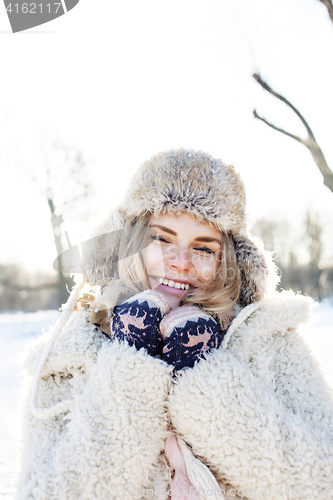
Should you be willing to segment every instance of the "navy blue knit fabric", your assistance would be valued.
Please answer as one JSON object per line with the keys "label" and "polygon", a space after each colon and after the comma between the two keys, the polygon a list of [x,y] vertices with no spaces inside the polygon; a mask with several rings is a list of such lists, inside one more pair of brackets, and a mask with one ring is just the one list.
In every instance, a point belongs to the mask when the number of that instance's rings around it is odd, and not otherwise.
{"label": "navy blue knit fabric", "polygon": [[159,325],[162,318],[162,311],[157,307],[152,306],[147,300],[133,300],[135,301],[125,302],[115,308],[111,323],[111,337],[121,340],[126,340],[130,345],[134,345],[138,350],[144,347],[151,356],[162,356],[163,341],[160,334]]}
{"label": "navy blue knit fabric", "polygon": [[185,367],[193,367],[195,361],[201,358],[203,353],[206,353],[218,347],[219,337],[218,324],[211,318],[207,318],[206,315],[193,321],[189,319],[183,325],[174,327],[172,331],[164,341],[163,354],[163,360],[174,366],[177,371]]}
{"label": "navy blue knit fabric", "polygon": [[[201,311],[195,308],[196,312],[192,318],[189,310],[189,319],[186,318],[186,307],[184,307],[185,317],[178,321],[172,321],[167,336],[163,341],[159,327],[164,315],[160,307],[150,300],[146,300],[143,294],[138,294],[137,298],[133,298],[116,307],[111,322],[111,338],[125,341],[139,349],[144,348],[152,356],[158,356],[178,370],[187,367],[193,367],[195,361],[201,358],[203,353],[218,347],[219,343],[219,332],[217,322],[204,312],[200,317]],[[166,314],[164,322],[169,318]]]}

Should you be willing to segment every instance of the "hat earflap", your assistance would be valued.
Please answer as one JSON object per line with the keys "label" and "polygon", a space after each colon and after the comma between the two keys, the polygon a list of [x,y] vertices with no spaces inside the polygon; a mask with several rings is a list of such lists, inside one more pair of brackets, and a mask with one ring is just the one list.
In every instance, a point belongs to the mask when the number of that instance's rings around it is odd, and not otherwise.
{"label": "hat earflap", "polygon": [[234,245],[237,262],[241,276],[241,289],[238,303],[242,306],[246,306],[263,298],[271,293],[275,290],[276,286],[280,279],[277,273],[277,268],[273,261],[271,253],[263,250],[263,246],[260,240],[255,238],[250,238],[246,235],[238,235],[234,237]]}

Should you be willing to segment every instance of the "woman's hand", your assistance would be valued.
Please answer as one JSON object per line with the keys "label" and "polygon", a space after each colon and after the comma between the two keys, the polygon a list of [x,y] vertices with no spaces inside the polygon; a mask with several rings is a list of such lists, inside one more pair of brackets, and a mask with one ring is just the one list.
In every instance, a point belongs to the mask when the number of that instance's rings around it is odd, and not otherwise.
{"label": "woman's hand", "polygon": [[194,363],[201,358],[204,352],[207,352],[218,347],[219,331],[216,321],[208,314],[199,308],[193,305],[186,305],[176,308],[169,312],[163,319],[160,324],[160,329],[164,344],[162,352],[162,357],[164,361],[174,366],[177,371],[185,367],[193,367]]}
{"label": "woman's hand", "polygon": [[110,323],[110,335],[112,339],[126,340],[130,345],[134,345],[138,350],[144,347],[151,356],[160,356],[164,361],[173,366],[177,370],[187,367],[193,367],[194,363],[201,358],[204,353],[218,347],[218,335],[219,331],[217,323],[210,315],[193,305],[186,305],[170,310],[170,305],[164,294],[155,290],[147,290],[136,295],[114,309],[114,313]]}
{"label": "woman's hand", "polygon": [[130,345],[134,345],[138,349],[145,348],[150,356],[162,355],[163,343],[159,327],[162,318],[168,313],[170,306],[164,295],[160,292],[153,290],[147,290],[135,295],[131,298],[115,308],[110,324],[110,335],[112,339],[126,340]]}

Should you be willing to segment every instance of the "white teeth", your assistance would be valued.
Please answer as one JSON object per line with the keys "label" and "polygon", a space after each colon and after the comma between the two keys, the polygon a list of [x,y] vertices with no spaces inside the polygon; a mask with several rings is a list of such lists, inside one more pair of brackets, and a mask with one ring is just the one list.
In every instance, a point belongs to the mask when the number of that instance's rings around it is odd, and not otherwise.
{"label": "white teeth", "polygon": [[181,282],[175,282],[172,280],[170,280],[162,278],[158,278],[159,283],[165,285],[179,289],[188,290],[190,286],[189,284],[179,283]]}

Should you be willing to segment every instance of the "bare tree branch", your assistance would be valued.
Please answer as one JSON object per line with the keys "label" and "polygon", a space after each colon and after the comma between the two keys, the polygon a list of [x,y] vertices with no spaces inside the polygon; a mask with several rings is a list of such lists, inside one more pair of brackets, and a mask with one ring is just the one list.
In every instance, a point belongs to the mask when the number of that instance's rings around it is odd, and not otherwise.
{"label": "bare tree branch", "polygon": [[253,111],[254,117],[262,121],[270,127],[299,142],[308,148],[323,177],[324,185],[328,187],[333,193],[333,174],[327,163],[323,153],[317,142],[311,129],[305,119],[297,109],[297,108],[290,103],[286,98],[276,92],[263,81],[259,75],[255,74],[252,76],[265,90],[283,102],[292,109],[302,122],[308,133],[308,138],[305,140],[283,129],[276,126],[257,114],[256,110]]}
{"label": "bare tree branch", "polygon": [[314,137],[313,133],[311,129],[306,121],[299,111],[284,97],[276,92],[270,87],[268,85],[266,82],[264,82],[258,74],[254,74],[253,77],[265,90],[283,102],[292,109],[295,113],[300,119],[304,125],[310,137]]}
{"label": "bare tree branch", "polygon": [[328,11],[330,18],[333,24],[333,7],[332,0],[318,0],[325,5]]}
{"label": "bare tree branch", "polygon": [[255,109],[253,112],[253,113],[255,117],[256,118],[262,121],[270,127],[294,139],[303,144],[305,144],[306,141],[305,141],[299,137],[288,132],[281,128],[280,128],[269,122],[258,114]]}

